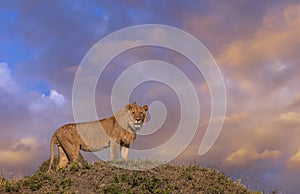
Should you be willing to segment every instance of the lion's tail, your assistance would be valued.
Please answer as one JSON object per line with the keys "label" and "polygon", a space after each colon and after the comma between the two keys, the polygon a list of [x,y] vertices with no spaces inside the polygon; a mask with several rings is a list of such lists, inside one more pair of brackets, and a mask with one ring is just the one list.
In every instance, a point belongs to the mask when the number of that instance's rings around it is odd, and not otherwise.
{"label": "lion's tail", "polygon": [[54,134],[51,139],[50,146],[50,159],[48,171],[49,173],[51,170],[54,159],[54,151],[56,142],[56,138],[55,134]]}

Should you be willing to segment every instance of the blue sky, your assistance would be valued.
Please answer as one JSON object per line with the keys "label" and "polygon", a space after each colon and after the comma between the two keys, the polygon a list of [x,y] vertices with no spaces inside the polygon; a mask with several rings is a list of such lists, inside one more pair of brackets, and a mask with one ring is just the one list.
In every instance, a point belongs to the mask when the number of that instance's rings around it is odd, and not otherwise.
{"label": "blue sky", "polygon": [[[151,23],[169,25],[185,30],[200,40],[213,55],[220,67],[225,80],[228,102],[227,113],[222,133],[211,151],[203,157],[199,157],[197,153],[210,111],[210,97],[203,77],[196,72],[194,67],[188,60],[174,52],[160,48],[141,48],[131,50],[116,57],[104,72],[102,85],[98,85],[96,93],[96,104],[99,109],[99,117],[110,116],[109,97],[114,82],[123,70],[139,61],[153,59],[167,61],[179,68],[192,80],[195,87],[199,89],[198,94],[203,113],[198,131],[189,147],[174,162],[189,162],[195,160],[205,166],[219,168],[235,178],[240,178],[252,188],[264,190],[276,189],[294,193],[300,189],[297,183],[300,171],[300,157],[299,128],[300,124],[299,53],[300,6],[299,1],[244,1],[232,2],[210,1],[73,1],[35,1],[31,0],[21,1],[0,1],[0,111],[1,132],[0,143],[0,169],[17,174],[32,174],[40,163],[49,157],[49,140],[54,130],[64,123],[73,122],[72,107],[72,93],[73,83],[77,68],[85,55],[93,45],[107,35],[117,30],[134,25]],[[166,122],[158,132],[146,137],[138,137],[134,147],[139,149],[148,148],[161,144],[174,133],[178,117],[178,99],[167,86],[157,83],[146,83],[135,89],[131,98],[141,103],[150,103],[157,100],[165,103],[169,113]]]}

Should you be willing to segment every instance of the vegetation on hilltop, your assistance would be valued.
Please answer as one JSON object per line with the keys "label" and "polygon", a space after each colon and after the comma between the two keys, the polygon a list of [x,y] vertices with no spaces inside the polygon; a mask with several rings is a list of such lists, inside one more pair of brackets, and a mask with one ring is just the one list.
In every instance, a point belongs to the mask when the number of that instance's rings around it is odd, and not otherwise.
{"label": "vegetation on hilltop", "polygon": [[[48,167],[49,159],[41,165],[39,169],[34,175],[18,180],[4,180],[0,181],[0,193],[14,193],[18,192],[23,193],[165,193],[206,193],[210,194],[225,193],[246,193],[244,194],[258,193],[249,190],[242,185],[234,182],[226,175],[213,169],[203,168],[196,165],[189,165],[189,166],[165,164],[149,170],[141,171],[128,170],[120,168],[105,162],[99,162],[90,164],[84,163],[82,165],[74,164],[70,165],[67,169],[63,169],[56,172],[47,173],[46,170]],[[150,165],[152,161],[142,161],[137,161],[121,162],[126,166]]]}

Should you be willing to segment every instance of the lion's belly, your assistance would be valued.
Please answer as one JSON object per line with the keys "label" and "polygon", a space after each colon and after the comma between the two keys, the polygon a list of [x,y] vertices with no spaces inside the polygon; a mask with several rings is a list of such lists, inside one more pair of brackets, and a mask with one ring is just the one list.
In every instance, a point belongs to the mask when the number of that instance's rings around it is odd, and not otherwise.
{"label": "lion's belly", "polygon": [[103,129],[101,127],[99,124],[99,122],[90,122],[92,123],[87,123],[77,124],[77,126],[76,126],[81,137],[84,143],[81,148],[84,151],[96,151],[100,150],[109,146],[109,143],[110,139]]}

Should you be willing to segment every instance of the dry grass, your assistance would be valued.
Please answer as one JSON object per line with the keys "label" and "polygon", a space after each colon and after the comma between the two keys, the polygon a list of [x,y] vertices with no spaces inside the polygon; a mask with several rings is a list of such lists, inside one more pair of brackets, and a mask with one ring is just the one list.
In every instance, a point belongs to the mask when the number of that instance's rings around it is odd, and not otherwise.
{"label": "dry grass", "polygon": [[[48,161],[47,159],[41,166],[37,172],[33,176],[27,177],[21,180],[12,180],[8,181],[1,178],[0,193],[88,193],[165,193],[206,193],[210,194],[225,193],[260,193],[249,191],[244,186],[234,182],[224,174],[212,169],[202,168],[196,165],[184,166],[172,165],[168,164],[160,166],[150,170],[142,171],[125,170],[104,162],[99,162],[92,164],[85,163],[82,165],[74,164],[65,169],[55,172],[47,173]],[[134,161],[122,162],[122,165],[131,166],[141,166],[150,165],[155,162],[147,160],[148,161]]]}

